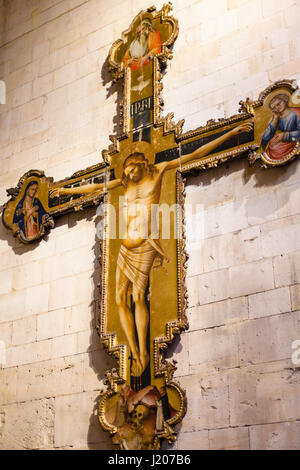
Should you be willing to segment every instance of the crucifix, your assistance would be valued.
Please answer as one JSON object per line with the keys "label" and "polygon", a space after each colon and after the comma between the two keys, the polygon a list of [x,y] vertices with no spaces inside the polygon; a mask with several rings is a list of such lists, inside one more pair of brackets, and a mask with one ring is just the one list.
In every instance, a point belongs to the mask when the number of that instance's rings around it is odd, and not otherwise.
{"label": "crucifix", "polygon": [[109,63],[113,81],[121,80],[123,85],[123,97],[120,116],[122,130],[119,134],[110,136],[112,143],[108,149],[103,151],[103,162],[78,172],[62,181],[55,182],[38,170],[31,170],[20,179],[17,187],[7,190],[11,197],[3,213],[3,222],[24,243],[32,243],[43,237],[48,230],[54,227],[55,217],[93,205],[101,207],[102,229],[99,234],[101,250],[101,265],[99,321],[99,336],[108,353],[116,357],[118,366],[107,373],[107,390],[101,395],[99,403],[99,420],[103,428],[111,433],[114,443],[120,445],[122,449],[159,449],[161,441],[165,439],[170,443],[176,439],[173,427],[183,419],[187,407],[185,393],[173,379],[177,364],[164,358],[164,351],[176,335],[188,328],[186,316],[187,298],[185,285],[186,263],[183,208],[184,204],[184,176],[192,171],[209,169],[235,158],[248,156],[251,166],[257,161],[265,167],[281,166],[300,154],[300,108],[291,104],[297,87],[292,81],[283,80],[272,85],[262,92],[257,101],[241,101],[239,113],[229,118],[208,121],[206,125],[192,131],[182,132],[183,120],[174,124],[172,114],[161,117],[162,73],[172,56],[172,47],[178,35],[178,21],[170,15],[171,4],[166,4],[159,12],[153,7],[139,13],[121,39],[112,45],[109,55]]}

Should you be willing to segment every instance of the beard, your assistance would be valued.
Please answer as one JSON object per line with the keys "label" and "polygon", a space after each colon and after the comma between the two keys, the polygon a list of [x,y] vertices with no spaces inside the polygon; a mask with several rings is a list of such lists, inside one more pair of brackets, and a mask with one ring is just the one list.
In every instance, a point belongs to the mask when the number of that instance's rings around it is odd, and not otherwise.
{"label": "beard", "polygon": [[136,38],[131,44],[129,48],[130,54],[132,58],[140,58],[144,56],[148,51],[148,38],[149,34],[147,31],[146,33],[142,33],[137,35]]}
{"label": "beard", "polygon": [[138,38],[138,40],[142,46],[146,46],[144,45],[148,44],[148,39],[149,33],[147,32],[143,33],[142,32]]}

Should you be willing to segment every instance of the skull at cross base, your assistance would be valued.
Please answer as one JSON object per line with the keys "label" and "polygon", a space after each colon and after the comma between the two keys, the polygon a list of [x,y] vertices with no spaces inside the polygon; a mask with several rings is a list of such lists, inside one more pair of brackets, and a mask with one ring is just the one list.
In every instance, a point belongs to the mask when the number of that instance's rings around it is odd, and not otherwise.
{"label": "skull at cross base", "polygon": [[148,418],[149,414],[149,410],[145,405],[139,404],[138,404],[133,411],[131,416],[132,426],[136,428],[142,427],[141,426],[144,420]]}

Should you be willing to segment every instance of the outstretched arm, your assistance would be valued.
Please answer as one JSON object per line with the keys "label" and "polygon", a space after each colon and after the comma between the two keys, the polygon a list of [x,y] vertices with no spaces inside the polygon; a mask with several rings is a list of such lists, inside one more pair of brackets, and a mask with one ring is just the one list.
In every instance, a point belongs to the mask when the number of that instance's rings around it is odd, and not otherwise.
{"label": "outstretched arm", "polygon": [[[189,154],[185,155],[181,158],[181,164],[186,164],[192,161],[197,160],[207,155],[219,146],[234,136],[245,132],[249,132],[253,129],[253,125],[251,122],[247,122],[236,127],[229,131],[225,134],[206,144],[200,147],[193,152]],[[164,166],[164,170],[174,169],[178,167],[180,160],[178,157],[177,159],[157,165],[158,166]]]}
{"label": "outstretched arm", "polygon": [[[90,184],[86,184],[78,187],[70,188],[60,187],[62,188],[57,188],[50,190],[50,194],[51,198],[58,197],[62,195],[87,194],[95,193],[104,189],[104,183],[95,184]],[[107,189],[112,189],[122,184],[120,179],[116,179],[116,180],[109,181],[107,184]]]}

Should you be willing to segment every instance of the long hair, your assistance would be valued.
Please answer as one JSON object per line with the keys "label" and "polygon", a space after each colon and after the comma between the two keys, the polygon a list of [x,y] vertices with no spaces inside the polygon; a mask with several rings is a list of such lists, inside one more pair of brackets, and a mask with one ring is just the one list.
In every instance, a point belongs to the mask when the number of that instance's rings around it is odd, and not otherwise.
{"label": "long hair", "polygon": [[129,181],[129,179],[127,175],[126,177],[125,170],[129,165],[136,165],[142,167],[145,171],[148,174],[152,175],[155,171],[155,166],[149,163],[147,159],[143,153],[135,152],[133,153],[127,157],[123,164],[123,173],[121,178],[121,182],[125,189],[128,185]]}

